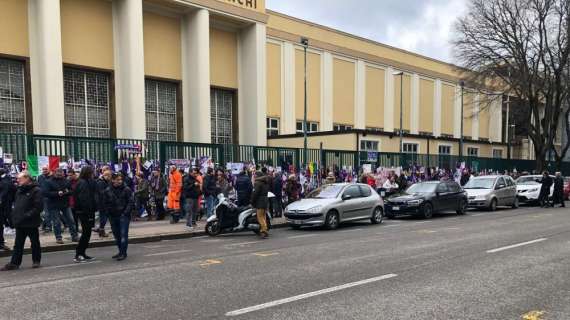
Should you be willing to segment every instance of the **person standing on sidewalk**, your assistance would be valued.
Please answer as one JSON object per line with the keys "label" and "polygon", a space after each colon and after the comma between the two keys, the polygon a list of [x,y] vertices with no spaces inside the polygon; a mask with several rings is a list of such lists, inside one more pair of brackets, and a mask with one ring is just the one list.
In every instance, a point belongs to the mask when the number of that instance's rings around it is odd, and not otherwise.
{"label": "person standing on sidewalk", "polygon": [[0,250],[9,251],[10,249],[6,246],[4,236],[4,228],[12,226],[10,222],[10,214],[14,198],[16,191],[16,187],[15,187],[11,177],[7,173],[5,169],[0,169]]}
{"label": "person standing on sidewalk", "polygon": [[42,228],[43,232],[47,234],[52,231],[52,226],[51,222],[49,218],[48,207],[47,205],[48,201],[46,194],[46,189],[48,181],[51,179],[51,173],[48,167],[42,167],[42,174],[38,176],[37,180],[39,187],[42,192],[43,210],[43,217]]}
{"label": "person standing on sidewalk", "polygon": [[73,194],[76,186],[78,182],[78,173],[76,172],[72,169],[70,169],[67,174],[71,189],[71,194],[69,198],[69,210],[71,210],[71,213],[75,223],[75,229],[79,231],[79,221],[75,208],[76,200]]}
{"label": "person standing on sidewalk", "polygon": [[121,261],[127,259],[128,240],[128,236],[131,213],[133,209],[133,202],[132,191],[123,182],[123,177],[121,173],[117,173],[112,176],[111,185],[105,190],[104,194],[103,203],[105,212],[109,214],[112,231],[119,251],[118,253],[111,258]]}
{"label": "person standing on sidewalk", "polygon": [[77,231],[75,228],[75,223],[69,209],[69,197],[71,193],[71,187],[68,180],[64,176],[63,169],[59,168],[55,170],[54,175],[47,183],[46,188],[46,195],[48,199],[48,215],[53,226],[57,244],[63,244],[62,233],[62,229],[60,219],[60,214],[65,223],[69,228],[71,236],[72,242],[78,242]]}
{"label": "person standing on sidewalk", "polygon": [[265,239],[269,236],[268,231],[266,217],[266,212],[268,205],[269,178],[263,171],[257,171],[251,201],[253,208],[256,209],[258,222],[260,225],[260,236]]}
{"label": "person standing on sidewalk", "polygon": [[26,238],[30,238],[32,254],[33,268],[39,268],[41,261],[41,247],[39,237],[39,228],[41,224],[41,213],[43,209],[43,199],[41,190],[33,181],[30,175],[27,171],[23,171],[18,176],[18,189],[15,196],[14,208],[11,216],[13,224],[16,229],[16,234],[13,252],[11,262],[4,266],[0,271],[6,271],[15,270],[19,268],[22,262],[24,246]]}
{"label": "person standing on sidewalk", "polygon": [[193,228],[197,225],[196,222],[197,216],[199,209],[199,198],[201,194],[201,185],[197,178],[199,173],[199,169],[193,168],[191,173],[185,176],[183,182],[183,196],[185,200],[184,203],[184,208],[186,212],[187,220],[187,226],[189,231],[193,231]]}
{"label": "person standing on sidewalk", "polygon": [[165,196],[167,187],[166,186],[166,180],[162,177],[160,169],[157,168],[152,171],[152,175],[150,185],[150,189],[153,199],[156,210],[156,220],[163,220],[165,216],[164,201]]}
{"label": "person standing on sidewalk", "polygon": [[556,172],[555,175],[554,181],[553,202],[553,206],[558,203],[560,204],[560,207],[565,207],[564,198],[564,180],[561,175],[561,172]]}
{"label": "person standing on sidewalk", "polygon": [[550,189],[553,183],[553,179],[549,175],[548,171],[544,171],[543,174],[541,182],[541,187],[539,197],[540,203],[542,208],[550,207],[551,205],[549,200],[550,194]]}
{"label": "person standing on sidewalk", "polygon": [[235,187],[237,195],[237,205],[241,207],[246,206],[250,203],[251,199],[251,195],[253,188],[251,177],[249,177],[246,166],[242,170],[239,174],[236,180],[236,185]]}
{"label": "person standing on sidewalk", "polygon": [[135,211],[140,214],[140,218],[145,218],[149,215],[150,211],[149,203],[150,189],[150,184],[148,180],[144,176],[142,172],[139,172],[136,176],[136,189],[135,194],[136,206],[137,206]]}
{"label": "person standing on sidewalk", "polygon": [[274,217],[282,217],[283,203],[282,197],[283,191],[283,185],[282,176],[280,173],[274,172],[273,177],[272,189],[271,191],[275,196],[271,199],[272,203],[273,213]]}
{"label": "person standing on sidewalk", "polygon": [[214,208],[216,204],[216,197],[218,193],[216,183],[216,178],[213,168],[208,168],[206,177],[204,179],[203,187],[202,189],[205,197],[207,216],[207,218],[214,214]]}
{"label": "person standing on sidewalk", "polygon": [[170,166],[169,185],[169,189],[167,205],[168,209],[171,210],[171,223],[178,223],[180,219],[181,212],[180,202],[181,198],[182,186],[182,177],[181,173],[177,170],[176,166]]}
{"label": "person standing on sidewalk", "polygon": [[[110,169],[105,169],[102,173],[101,177],[96,181],[97,185],[97,190],[99,197],[99,199],[103,199],[103,195],[106,189],[110,186],[111,182],[112,172]],[[104,206],[100,202],[99,213],[99,227],[96,231],[99,235],[100,238],[104,238],[109,237],[105,231],[106,224],[108,220],[108,214],[105,210]]]}
{"label": "person standing on sidewalk", "polygon": [[99,199],[97,189],[97,184],[94,178],[94,172],[92,166],[87,166],[82,169],[73,195],[76,201],[75,206],[75,210],[78,218],[81,224],[81,236],[76,249],[76,253],[74,261],[77,263],[91,261],[94,259],[86,254],[86,251],[89,245],[91,235],[95,222],[95,212],[97,209]]}

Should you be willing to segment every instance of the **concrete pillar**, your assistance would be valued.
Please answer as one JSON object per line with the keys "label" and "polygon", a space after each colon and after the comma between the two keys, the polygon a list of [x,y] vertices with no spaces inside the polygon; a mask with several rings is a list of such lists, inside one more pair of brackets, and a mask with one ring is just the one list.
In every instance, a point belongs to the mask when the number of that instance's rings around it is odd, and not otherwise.
{"label": "concrete pillar", "polygon": [[472,109],[472,114],[470,114],[470,118],[465,120],[472,121],[472,139],[474,140],[478,140],[479,138],[479,123],[480,101],[480,94],[476,94],[473,108]]}
{"label": "concrete pillar", "polygon": [[114,0],[112,8],[113,16],[114,54],[115,82],[116,120],[116,130],[118,138],[146,139],[145,102],[144,44],[143,39],[143,21],[142,0]]}
{"label": "concrete pillar", "polygon": [[461,120],[462,122],[461,115],[461,111],[462,107],[461,100],[461,87],[459,86],[455,86],[454,103],[454,138],[459,139],[461,138]]}
{"label": "concrete pillar", "polygon": [[239,140],[240,144],[264,146],[267,144],[266,131],[266,36],[266,26],[259,23],[255,23],[245,28],[239,33],[238,50],[238,79],[239,95],[238,93]]}
{"label": "concrete pillar", "polygon": [[433,136],[437,137],[441,136],[441,132],[442,110],[442,83],[440,79],[436,79],[434,89],[434,103],[433,126]]}
{"label": "concrete pillar", "polygon": [[183,83],[182,87],[183,101],[183,131],[184,141],[188,141],[204,143],[211,143],[210,84],[210,49],[209,26],[209,12],[205,9],[199,9],[185,16],[182,20],[181,32],[182,42],[182,69]]}
{"label": "concrete pillar", "polygon": [[283,82],[284,94],[284,113],[282,114],[283,122],[282,120],[283,134],[296,134],[296,109],[295,104],[296,100],[295,81],[296,77],[295,70],[295,49],[292,43],[288,42],[285,42],[283,48],[283,76],[284,84]]}
{"label": "concrete pillar", "polygon": [[420,78],[418,74],[413,74],[411,81],[411,115],[410,124],[411,122],[410,131],[413,134],[419,134],[420,118],[420,105],[419,101],[420,87]]}
{"label": "concrete pillar", "polygon": [[358,60],[356,64],[355,98],[355,106],[356,106],[354,115],[355,117],[354,121],[356,129],[365,129],[366,123],[365,119],[366,111],[366,65],[364,61]]}
{"label": "concrete pillar", "polygon": [[321,118],[320,131],[333,131],[333,55],[329,52],[324,52],[322,62],[322,91],[321,89],[322,95]]}
{"label": "concrete pillar", "polygon": [[395,101],[394,100],[394,74],[393,76],[394,71],[391,67],[387,67],[385,71],[385,95],[384,102],[385,100],[384,109],[384,131],[389,132],[394,132],[394,105]]}
{"label": "concrete pillar", "polygon": [[63,78],[60,12],[60,0],[29,0],[28,11],[31,83],[33,119],[34,134],[65,135]]}

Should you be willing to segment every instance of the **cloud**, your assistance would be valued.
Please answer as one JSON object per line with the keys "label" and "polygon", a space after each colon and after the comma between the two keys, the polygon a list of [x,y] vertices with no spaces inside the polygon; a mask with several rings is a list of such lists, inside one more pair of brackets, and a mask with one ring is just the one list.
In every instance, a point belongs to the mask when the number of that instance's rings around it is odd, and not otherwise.
{"label": "cloud", "polygon": [[465,0],[363,0],[357,1],[335,0],[315,0],[311,1],[299,0],[267,0],[267,7],[273,10],[370,39],[396,47],[452,63],[450,41],[453,24],[458,17],[464,13],[467,5]]}

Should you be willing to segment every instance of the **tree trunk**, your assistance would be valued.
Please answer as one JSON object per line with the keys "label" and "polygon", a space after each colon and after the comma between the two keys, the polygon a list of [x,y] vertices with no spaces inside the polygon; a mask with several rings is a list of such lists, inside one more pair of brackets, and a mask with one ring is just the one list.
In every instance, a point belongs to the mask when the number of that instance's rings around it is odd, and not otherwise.
{"label": "tree trunk", "polygon": [[544,154],[538,150],[535,151],[536,165],[536,169],[538,173],[541,173],[547,169],[546,166],[545,154]]}

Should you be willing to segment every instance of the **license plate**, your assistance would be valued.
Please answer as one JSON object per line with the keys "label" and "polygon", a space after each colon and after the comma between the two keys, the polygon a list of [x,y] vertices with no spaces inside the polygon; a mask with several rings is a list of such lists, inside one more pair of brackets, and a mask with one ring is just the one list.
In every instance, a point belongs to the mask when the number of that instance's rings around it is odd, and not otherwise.
{"label": "license plate", "polygon": [[396,206],[391,208],[393,209],[391,210],[398,211],[400,210],[400,207]]}
{"label": "license plate", "polygon": [[293,222],[292,220],[293,224],[299,225],[303,223],[302,222],[301,220],[293,220]]}

